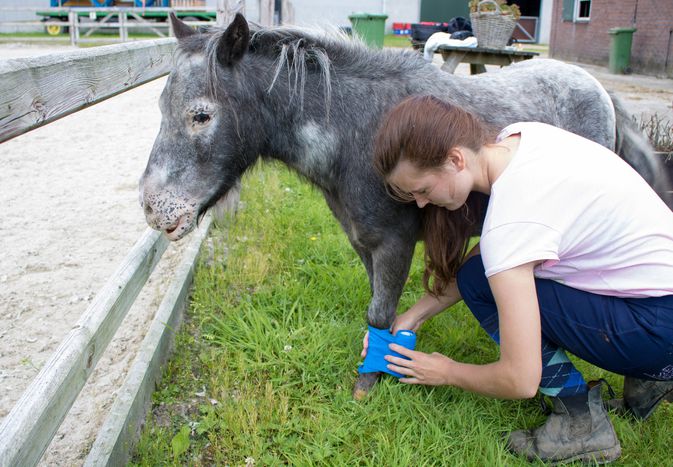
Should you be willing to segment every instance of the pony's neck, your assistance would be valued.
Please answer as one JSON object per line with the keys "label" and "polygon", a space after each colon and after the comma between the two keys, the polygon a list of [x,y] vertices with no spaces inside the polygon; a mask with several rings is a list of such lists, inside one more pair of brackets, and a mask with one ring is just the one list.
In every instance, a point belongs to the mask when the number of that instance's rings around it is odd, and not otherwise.
{"label": "pony's neck", "polygon": [[440,72],[433,67],[425,64],[419,54],[384,51],[373,51],[365,47],[335,40],[307,46],[306,40],[299,39],[282,44],[280,55],[257,50],[248,55],[244,75],[257,82],[257,94],[263,95],[262,124],[266,137],[262,155],[282,161],[324,189],[329,190],[336,182],[336,174],[343,159],[371,154],[372,139],[380,118],[389,107],[415,91],[423,81],[427,83],[429,73]]}
{"label": "pony's neck", "polygon": [[287,63],[287,68],[278,69],[278,64],[268,57],[250,57],[249,63],[243,75],[252,77],[258,82],[256,96],[264,96],[261,100],[253,97],[246,107],[252,109],[261,118],[256,124],[256,131],[263,134],[263,145],[259,151],[263,157],[279,160],[324,189],[330,189],[333,185],[339,145],[342,134],[338,127],[343,124],[341,119],[334,121],[334,113],[332,108],[334,96],[329,89],[333,83],[309,68],[300,71],[291,63]]}

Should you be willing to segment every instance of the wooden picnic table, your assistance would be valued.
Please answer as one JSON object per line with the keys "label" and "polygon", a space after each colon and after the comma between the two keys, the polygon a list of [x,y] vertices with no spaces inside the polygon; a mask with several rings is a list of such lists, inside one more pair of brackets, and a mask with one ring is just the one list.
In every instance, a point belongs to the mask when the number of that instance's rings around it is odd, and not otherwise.
{"label": "wooden picnic table", "polygon": [[[440,53],[444,61],[441,67],[442,70],[452,74],[460,63],[470,63],[470,74],[477,74],[486,72],[485,65],[497,65],[504,66],[524,60],[530,59],[540,54],[539,53],[510,49],[497,49],[477,47],[462,47],[442,45],[438,47],[435,53]],[[424,42],[413,42],[412,45],[417,50],[423,51]]]}

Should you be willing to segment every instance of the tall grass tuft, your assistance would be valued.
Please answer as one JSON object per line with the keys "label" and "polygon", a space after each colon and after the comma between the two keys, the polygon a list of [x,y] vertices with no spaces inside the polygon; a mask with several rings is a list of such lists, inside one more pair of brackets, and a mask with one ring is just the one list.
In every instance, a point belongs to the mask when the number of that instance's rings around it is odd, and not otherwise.
{"label": "tall grass tuft", "polygon": [[[501,433],[538,424],[545,420],[537,401],[497,401],[448,387],[407,386],[386,375],[365,401],[355,402],[351,395],[366,325],[365,316],[370,292],[365,270],[317,191],[280,166],[270,165],[253,170],[243,181],[243,206],[230,229],[214,230],[211,236],[214,260],[204,259],[197,271],[190,309],[177,339],[176,351],[153,398],[154,406],[131,465],[341,466],[530,465],[506,452]],[[461,304],[425,324],[418,336],[419,350],[441,352],[461,361],[484,363],[498,359],[498,349]],[[673,429],[673,406],[667,403],[646,424],[612,416],[624,448],[623,465],[669,465]],[[422,254],[417,254],[399,310],[407,309],[421,294]],[[606,377],[616,389],[621,388],[620,378],[579,361],[579,367],[589,379]]]}
{"label": "tall grass tuft", "polygon": [[637,119],[634,116],[634,121],[653,146],[656,152],[673,152],[673,122],[656,113],[648,116],[644,115]]}

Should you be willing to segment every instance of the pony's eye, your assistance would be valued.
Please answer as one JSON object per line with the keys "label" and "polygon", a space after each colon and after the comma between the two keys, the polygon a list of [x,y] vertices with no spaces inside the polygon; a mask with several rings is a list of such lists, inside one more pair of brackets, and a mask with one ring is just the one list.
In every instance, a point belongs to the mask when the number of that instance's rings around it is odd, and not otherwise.
{"label": "pony's eye", "polygon": [[201,112],[196,114],[193,117],[193,121],[197,123],[202,124],[208,122],[210,119],[210,115],[209,115],[205,113]]}

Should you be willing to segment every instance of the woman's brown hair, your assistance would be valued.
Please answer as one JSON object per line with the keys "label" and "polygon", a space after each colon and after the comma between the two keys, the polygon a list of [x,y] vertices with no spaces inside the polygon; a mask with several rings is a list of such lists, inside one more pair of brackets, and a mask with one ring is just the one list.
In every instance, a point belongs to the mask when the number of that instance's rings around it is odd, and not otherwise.
{"label": "woman's brown hair", "polygon": [[[375,136],[374,165],[379,174],[386,180],[401,160],[407,160],[420,170],[436,170],[444,166],[450,149],[461,146],[478,153],[483,145],[492,141],[495,134],[494,130],[474,115],[463,109],[433,96],[413,96],[404,100],[386,114]],[[425,243],[425,261],[424,286],[431,294],[440,295],[455,277],[466,253],[470,235],[475,231],[475,223],[481,218],[482,198],[471,194],[466,203],[460,210],[452,211],[433,205],[427,205],[422,211],[422,238]],[[412,195],[401,193],[395,186],[388,186],[392,196],[403,201],[413,201]]]}

